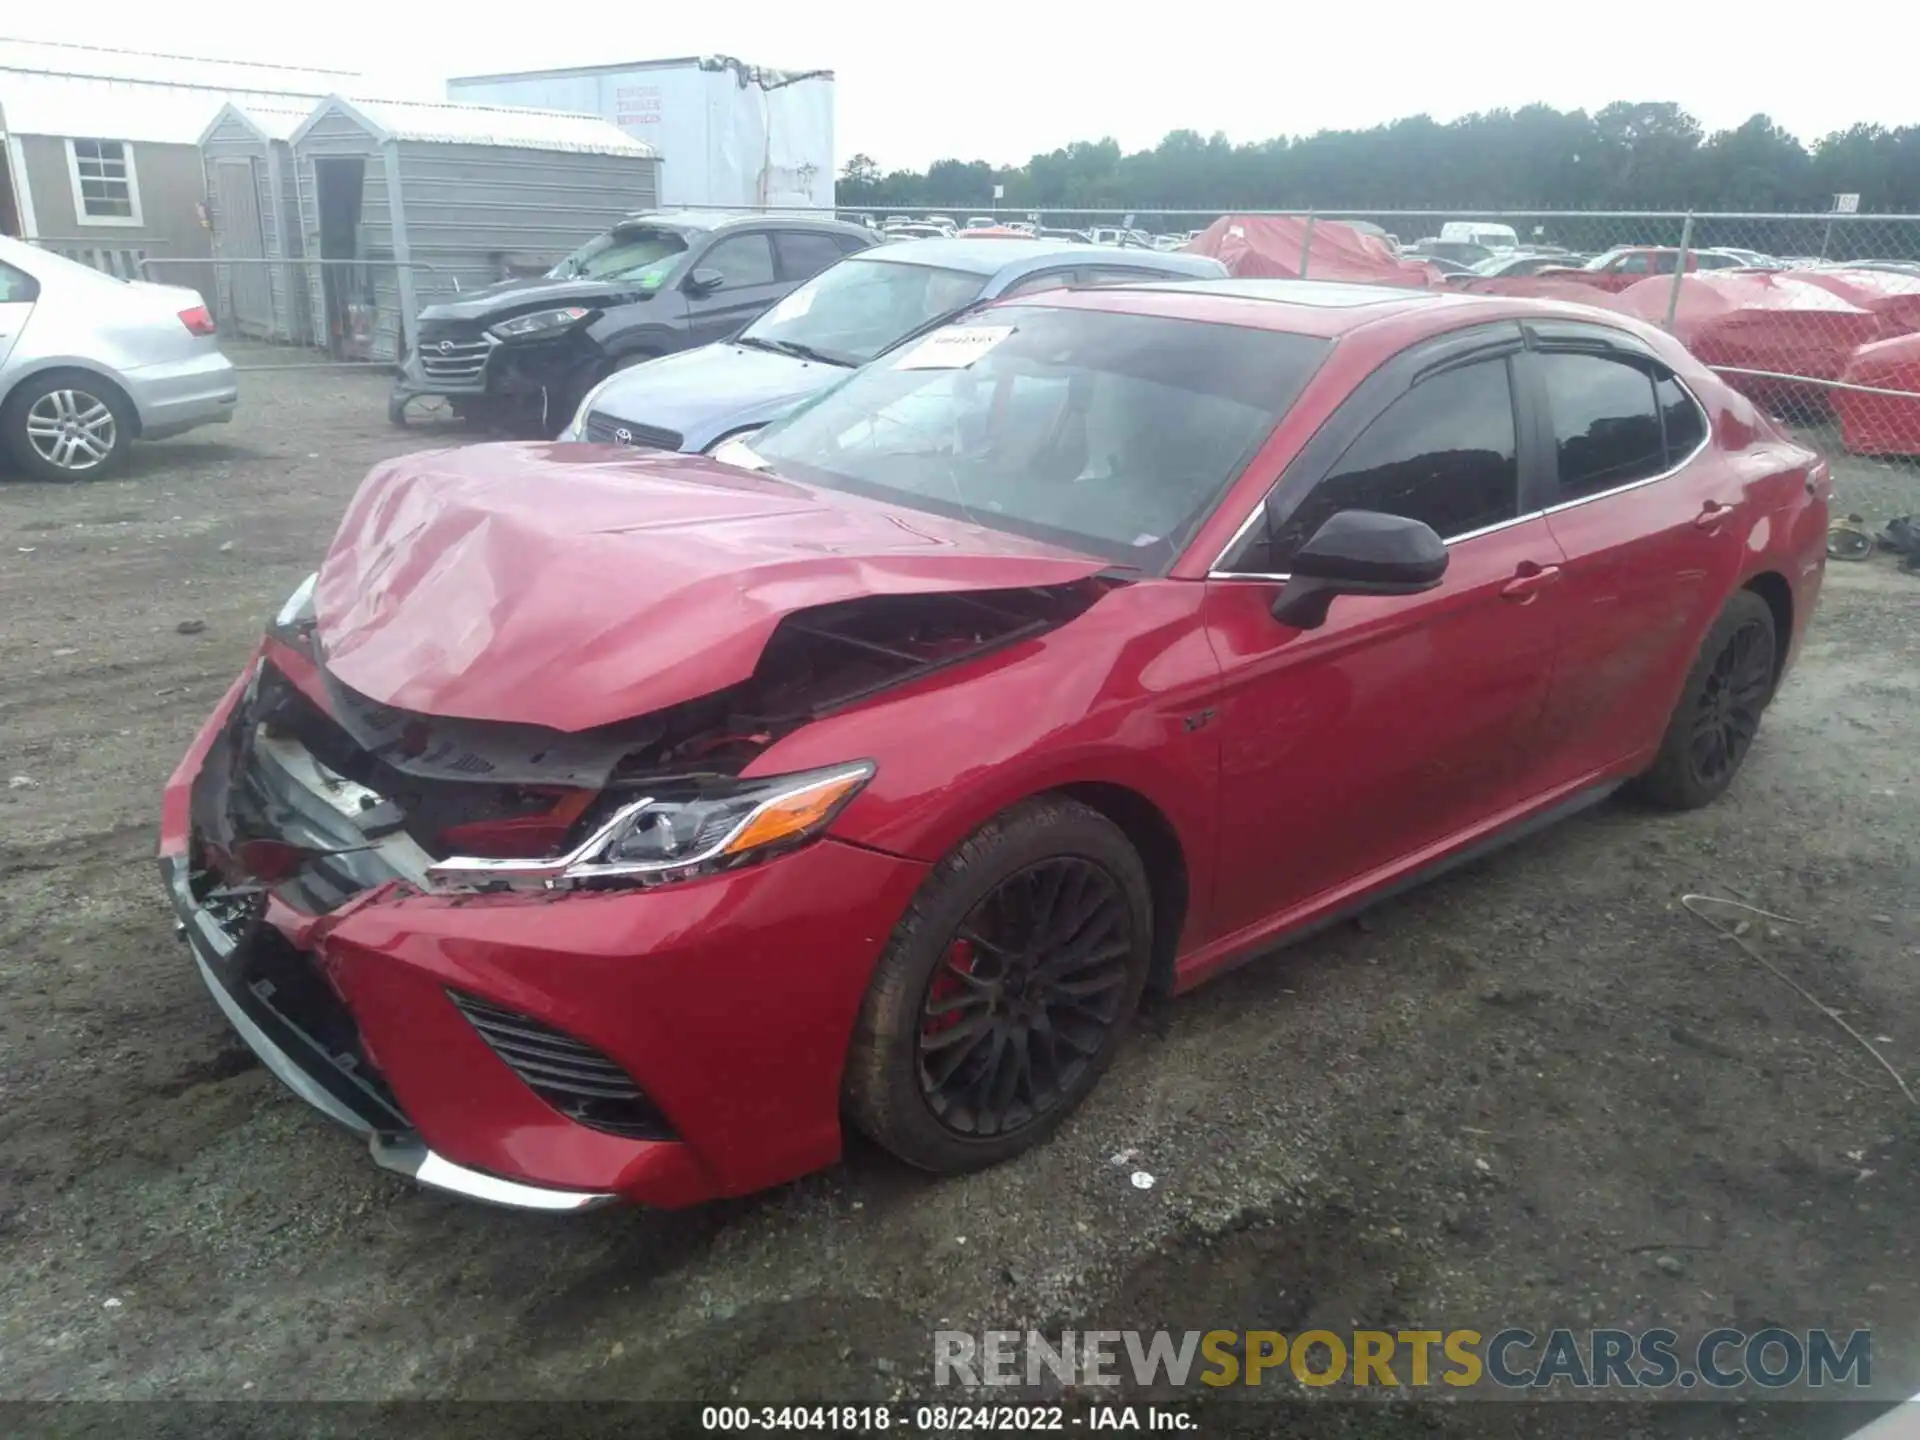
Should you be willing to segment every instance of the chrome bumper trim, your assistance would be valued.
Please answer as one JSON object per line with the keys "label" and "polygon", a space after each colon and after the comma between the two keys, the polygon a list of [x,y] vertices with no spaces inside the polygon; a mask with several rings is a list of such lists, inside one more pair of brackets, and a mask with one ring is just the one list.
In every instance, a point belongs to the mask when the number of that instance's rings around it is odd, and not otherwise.
{"label": "chrome bumper trim", "polygon": [[577,1213],[612,1202],[616,1197],[610,1193],[571,1191],[536,1186],[510,1180],[460,1166],[431,1151],[416,1139],[392,1139],[375,1134],[368,1143],[373,1160],[383,1168],[409,1176],[421,1185],[496,1206],[559,1213]]}

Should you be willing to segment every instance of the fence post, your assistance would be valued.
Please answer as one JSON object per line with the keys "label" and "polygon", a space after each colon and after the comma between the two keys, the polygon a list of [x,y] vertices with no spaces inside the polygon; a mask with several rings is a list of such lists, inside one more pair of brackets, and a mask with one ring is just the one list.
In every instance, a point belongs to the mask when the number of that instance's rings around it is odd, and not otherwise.
{"label": "fence post", "polygon": [[1694,215],[1690,210],[1685,217],[1676,266],[1670,290],[1665,318],[1665,327],[1670,333],[1673,329],[1683,279],[1686,273],[1688,255],[1690,250],[1694,224]]}
{"label": "fence post", "polygon": [[1307,214],[1303,238],[1298,278],[1305,280],[1308,276],[1311,245],[1314,231],[1315,216],[1311,207]]}

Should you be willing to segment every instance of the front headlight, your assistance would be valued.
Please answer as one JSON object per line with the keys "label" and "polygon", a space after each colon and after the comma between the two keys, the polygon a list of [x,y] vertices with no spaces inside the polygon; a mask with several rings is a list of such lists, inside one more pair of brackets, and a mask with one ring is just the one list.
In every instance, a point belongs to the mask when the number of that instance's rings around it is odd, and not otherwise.
{"label": "front headlight", "polygon": [[536,312],[512,318],[490,327],[489,333],[497,340],[510,340],[539,335],[568,328],[594,313],[591,309],[575,306]]}
{"label": "front headlight", "polygon": [[623,804],[580,845],[568,854],[544,860],[453,857],[429,867],[428,878],[443,888],[460,890],[590,888],[655,884],[716,873],[777,855],[818,837],[874,774],[873,763],[865,762],[769,778],[722,782],[662,782],[653,794]]}

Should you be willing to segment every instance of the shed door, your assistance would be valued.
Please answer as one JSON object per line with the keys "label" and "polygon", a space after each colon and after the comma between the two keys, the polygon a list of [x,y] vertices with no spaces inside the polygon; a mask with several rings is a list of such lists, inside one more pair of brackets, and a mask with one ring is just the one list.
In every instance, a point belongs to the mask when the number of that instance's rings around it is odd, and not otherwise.
{"label": "shed door", "polygon": [[265,251],[256,166],[252,159],[221,159],[215,167],[217,212],[220,228],[220,256],[240,263],[227,267],[235,328],[241,333],[264,339],[272,334],[273,316],[270,276],[264,262]]}

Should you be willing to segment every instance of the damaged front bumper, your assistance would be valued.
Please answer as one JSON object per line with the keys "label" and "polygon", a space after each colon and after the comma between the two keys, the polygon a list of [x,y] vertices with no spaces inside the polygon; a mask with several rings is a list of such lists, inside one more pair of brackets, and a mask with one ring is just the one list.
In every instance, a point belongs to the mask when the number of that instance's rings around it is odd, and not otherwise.
{"label": "damaged front bumper", "polygon": [[160,863],[163,882],[174,907],[179,935],[188,943],[202,978],[230,1025],[267,1068],[293,1092],[336,1123],[367,1138],[372,1157],[381,1167],[409,1176],[426,1186],[474,1200],[512,1208],[562,1212],[587,1210],[616,1199],[612,1193],[563,1190],[527,1184],[463,1167],[430,1150],[411,1129],[389,1094],[357,1073],[355,1054],[328,1046],[305,1014],[286,1000],[258,956],[259,937],[248,933],[255,922],[242,924],[201,903],[193,892],[189,866],[181,856],[162,855]]}
{"label": "damaged front bumper", "polygon": [[[549,1211],[580,1211],[613,1199],[670,1207],[756,1190],[830,1163],[840,1154],[838,1087],[847,1042],[873,963],[927,867],[827,838],[759,866],[641,891],[437,894],[422,883],[431,857],[390,817],[390,803],[321,765],[298,738],[257,722],[258,663],[225,696],[170,781],[164,801],[160,866],[167,891],[203,979],[232,1026],[284,1084],[340,1125],[367,1137],[375,1161],[430,1186],[489,1203]],[[233,848],[266,832],[311,858],[269,885],[234,879]],[[556,1057],[590,1090],[627,1096],[620,1117],[549,1086]],[[625,1124],[636,1102],[661,1119],[658,1129]]]}

